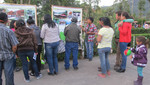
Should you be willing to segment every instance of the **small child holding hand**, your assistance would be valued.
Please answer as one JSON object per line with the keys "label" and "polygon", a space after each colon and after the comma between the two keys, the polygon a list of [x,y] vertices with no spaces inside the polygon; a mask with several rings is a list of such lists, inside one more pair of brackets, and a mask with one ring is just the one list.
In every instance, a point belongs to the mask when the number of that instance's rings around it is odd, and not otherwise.
{"label": "small child holding hand", "polygon": [[132,57],[132,64],[136,66],[137,66],[138,77],[137,81],[134,81],[134,85],[142,85],[143,77],[143,68],[146,66],[147,62],[147,55],[148,41],[150,41],[143,36],[140,36],[136,38],[136,42],[137,46],[135,50],[135,48],[131,48],[131,50],[134,54]]}

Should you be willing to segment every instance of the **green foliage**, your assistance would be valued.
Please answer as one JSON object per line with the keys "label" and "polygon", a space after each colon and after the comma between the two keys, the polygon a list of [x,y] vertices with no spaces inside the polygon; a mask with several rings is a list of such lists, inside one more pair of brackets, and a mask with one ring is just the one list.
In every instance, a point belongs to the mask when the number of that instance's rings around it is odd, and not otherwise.
{"label": "green foliage", "polygon": [[132,34],[150,34],[150,29],[138,28],[134,29],[132,29]]}
{"label": "green foliage", "polygon": [[[118,9],[116,10],[125,11],[129,13],[130,13],[130,7],[128,1],[129,0],[115,0],[115,2],[114,7]],[[118,2],[120,3],[117,3]]]}
{"label": "green foliage", "polygon": [[146,19],[142,18],[135,20],[138,21],[138,24],[143,25],[145,23]]}

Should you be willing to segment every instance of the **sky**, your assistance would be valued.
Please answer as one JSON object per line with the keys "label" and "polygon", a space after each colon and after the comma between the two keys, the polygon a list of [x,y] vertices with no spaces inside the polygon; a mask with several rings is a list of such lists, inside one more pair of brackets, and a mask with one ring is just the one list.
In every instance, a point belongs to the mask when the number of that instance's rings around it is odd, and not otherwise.
{"label": "sky", "polygon": [[0,3],[3,3],[4,0],[0,0]]}
{"label": "sky", "polygon": [[[100,5],[101,6],[109,6],[113,5],[113,4],[115,0],[101,0]],[[81,0],[80,0],[81,2],[83,1]]]}
{"label": "sky", "polygon": [[100,5],[101,6],[109,6],[113,5],[113,4],[115,0],[101,0]]}
{"label": "sky", "polygon": [[[115,0],[101,0],[100,5],[101,6],[109,6],[113,5],[113,4]],[[0,0],[0,4],[1,3],[5,0]],[[81,1],[83,0],[79,0]]]}

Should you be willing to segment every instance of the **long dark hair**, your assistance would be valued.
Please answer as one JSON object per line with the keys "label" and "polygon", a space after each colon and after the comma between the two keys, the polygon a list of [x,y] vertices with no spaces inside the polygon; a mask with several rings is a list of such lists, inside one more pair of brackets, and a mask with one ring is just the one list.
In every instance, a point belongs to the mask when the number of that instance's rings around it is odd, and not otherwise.
{"label": "long dark hair", "polygon": [[102,21],[105,26],[113,27],[111,25],[110,19],[107,17],[102,17],[98,19],[100,20],[98,21]]}
{"label": "long dark hair", "polygon": [[125,16],[126,19],[130,19],[131,18],[130,15],[126,12],[122,12],[122,16]]}
{"label": "long dark hair", "polygon": [[17,20],[12,20],[10,23],[10,29],[15,28],[14,24],[16,21]]}
{"label": "long dark hair", "polygon": [[25,21],[21,19],[20,19],[16,21],[16,25],[17,29],[18,27],[22,27],[25,26]]}
{"label": "long dark hair", "polygon": [[49,29],[50,27],[54,28],[56,26],[55,22],[54,22],[49,14],[46,14],[44,17],[44,24],[48,24]]}
{"label": "long dark hair", "polygon": [[35,22],[31,16],[29,16],[29,20],[28,18],[27,22],[29,25],[34,24],[35,24]]}
{"label": "long dark hair", "polygon": [[144,44],[148,49],[149,43],[149,39],[148,39],[144,36],[139,36],[135,39],[137,39],[137,42],[142,42],[142,44]]}

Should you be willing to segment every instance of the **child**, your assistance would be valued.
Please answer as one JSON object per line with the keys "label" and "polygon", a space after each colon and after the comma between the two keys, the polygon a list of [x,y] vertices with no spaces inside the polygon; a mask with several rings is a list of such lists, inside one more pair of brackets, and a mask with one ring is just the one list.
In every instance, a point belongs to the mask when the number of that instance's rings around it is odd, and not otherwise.
{"label": "child", "polygon": [[142,85],[143,77],[143,68],[146,66],[147,62],[147,53],[148,41],[150,41],[143,36],[140,36],[136,38],[136,42],[137,46],[136,49],[132,48],[131,49],[134,54],[135,55],[131,56],[132,60],[132,64],[136,66],[137,66],[138,77],[137,81],[134,81],[134,85]]}

